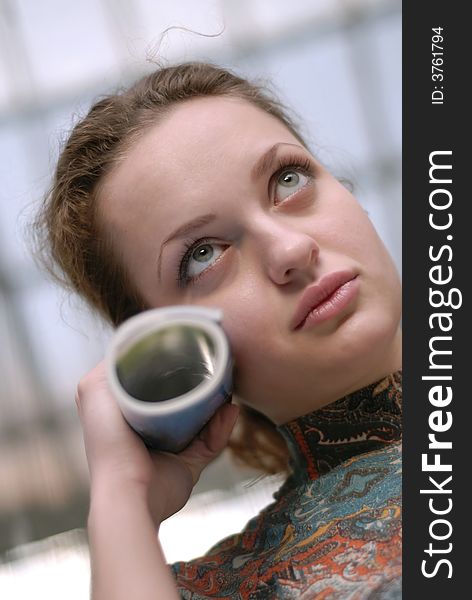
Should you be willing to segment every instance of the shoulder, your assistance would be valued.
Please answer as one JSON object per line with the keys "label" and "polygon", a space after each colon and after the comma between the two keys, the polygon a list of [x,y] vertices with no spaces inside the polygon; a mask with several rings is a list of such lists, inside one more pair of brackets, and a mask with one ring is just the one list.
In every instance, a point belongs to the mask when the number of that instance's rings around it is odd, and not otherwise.
{"label": "shoulder", "polygon": [[[196,599],[214,597],[238,598],[246,594],[274,592],[278,598],[289,592],[322,594],[335,582],[334,589],[344,594],[371,592],[375,590],[385,592],[385,598],[395,598],[401,572],[401,443],[395,443],[376,451],[357,456],[344,462],[328,473],[313,481],[297,482],[295,477],[290,477],[274,495],[275,501],[248,522],[243,531],[226,538],[211,548],[203,557],[187,562],[179,562],[171,565],[183,597]],[[352,572],[348,582],[344,577],[345,567],[349,562]]]}

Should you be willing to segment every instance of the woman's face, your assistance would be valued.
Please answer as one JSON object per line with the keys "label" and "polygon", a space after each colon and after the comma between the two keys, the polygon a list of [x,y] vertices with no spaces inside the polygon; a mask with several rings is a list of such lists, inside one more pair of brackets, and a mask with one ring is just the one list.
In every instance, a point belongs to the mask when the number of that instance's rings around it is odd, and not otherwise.
{"label": "woman's face", "polygon": [[[100,193],[99,206],[103,226],[109,232],[129,274],[150,308],[182,303],[223,308],[223,326],[229,338],[235,359],[235,397],[265,414],[276,423],[282,423],[321,406],[374,381],[400,367],[400,285],[396,269],[364,210],[342,184],[321,166],[280,121],[247,102],[232,98],[197,98],[178,105],[135,143],[105,181]],[[316,320],[294,329],[301,297],[310,285],[317,289],[308,303],[320,303]],[[334,286],[337,290],[329,299],[325,297]]]}

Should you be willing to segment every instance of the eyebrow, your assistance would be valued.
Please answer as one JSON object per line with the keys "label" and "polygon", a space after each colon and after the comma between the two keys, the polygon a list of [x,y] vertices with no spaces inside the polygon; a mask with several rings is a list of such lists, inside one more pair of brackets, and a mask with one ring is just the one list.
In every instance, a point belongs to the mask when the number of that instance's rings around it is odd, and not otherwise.
{"label": "eyebrow", "polygon": [[303,147],[296,144],[280,142],[276,143],[263,153],[263,154],[257,161],[251,170],[251,179],[257,179],[263,176],[266,172],[270,170],[275,160],[278,151],[280,147],[285,146],[292,146],[296,148],[304,150]]}
{"label": "eyebrow", "polygon": [[161,278],[161,264],[163,249],[172,240],[184,237],[195,230],[204,226],[215,220],[218,216],[214,213],[209,213],[197,217],[179,227],[168,237],[164,241],[161,246],[157,263],[158,277]]}

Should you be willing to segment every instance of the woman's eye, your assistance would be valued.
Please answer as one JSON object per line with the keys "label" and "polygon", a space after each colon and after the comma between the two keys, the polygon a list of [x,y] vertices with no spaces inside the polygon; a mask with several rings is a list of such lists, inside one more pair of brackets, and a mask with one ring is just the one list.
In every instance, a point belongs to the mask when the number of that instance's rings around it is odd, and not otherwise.
{"label": "woman's eye", "polygon": [[284,200],[305,186],[309,181],[309,177],[306,175],[294,169],[287,169],[277,176],[275,183],[275,193],[277,201],[282,201]]}
{"label": "woman's eye", "polygon": [[181,275],[180,279],[189,280],[195,279],[208,268],[213,265],[216,261],[224,252],[223,245],[215,242],[206,242],[204,243],[200,243],[189,250],[182,262],[181,269]]}

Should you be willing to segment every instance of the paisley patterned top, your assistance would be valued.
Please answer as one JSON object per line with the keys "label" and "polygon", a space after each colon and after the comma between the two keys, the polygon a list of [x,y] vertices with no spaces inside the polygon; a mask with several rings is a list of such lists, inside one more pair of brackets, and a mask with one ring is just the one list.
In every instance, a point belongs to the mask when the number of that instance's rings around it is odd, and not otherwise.
{"label": "paisley patterned top", "polygon": [[322,408],[279,427],[290,449],[292,474],[274,495],[275,501],[250,520],[243,531],[218,543],[201,558],[187,562],[177,562],[172,567],[182,598],[197,600],[209,598],[255,599],[391,600],[401,598],[401,391],[402,379],[400,371]]}

